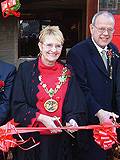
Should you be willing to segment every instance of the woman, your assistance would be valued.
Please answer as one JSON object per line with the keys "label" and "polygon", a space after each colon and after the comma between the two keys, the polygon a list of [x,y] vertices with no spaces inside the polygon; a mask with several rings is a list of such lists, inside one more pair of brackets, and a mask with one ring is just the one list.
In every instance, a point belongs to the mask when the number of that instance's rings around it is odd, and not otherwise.
{"label": "woman", "polygon": [[[15,151],[14,160],[58,160],[67,159],[65,154],[69,151],[69,146],[64,151],[64,141],[66,137],[66,142],[68,145],[71,132],[67,131],[66,136],[61,129],[56,130],[55,128],[65,125],[69,126],[78,127],[77,123],[79,115],[83,118],[85,113],[83,96],[78,87],[72,72],[68,68],[68,67],[58,62],[57,61],[61,54],[62,49],[64,41],[63,35],[58,26],[48,26],[40,32],[39,41],[40,54],[36,60],[22,63],[19,67],[14,86],[13,90],[12,103],[12,114],[16,122],[21,126],[37,126],[51,128],[50,130],[46,130],[39,132],[33,133],[23,134],[23,138],[33,137],[36,141],[40,141],[40,145],[37,146],[30,150],[26,151],[21,150],[17,148]],[[81,99],[77,97],[81,95]],[[70,160],[70,152],[68,156]],[[27,147],[29,146],[27,143]]]}

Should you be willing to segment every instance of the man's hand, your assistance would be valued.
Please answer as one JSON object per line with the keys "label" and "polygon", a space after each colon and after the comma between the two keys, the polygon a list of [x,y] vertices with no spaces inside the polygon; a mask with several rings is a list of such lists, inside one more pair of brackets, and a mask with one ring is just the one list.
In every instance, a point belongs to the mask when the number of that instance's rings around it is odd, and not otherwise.
{"label": "man's hand", "polygon": [[112,112],[106,111],[102,109],[101,109],[94,115],[97,116],[99,118],[100,124],[107,123],[112,123],[113,121],[116,122],[116,120],[119,116],[116,114]]}

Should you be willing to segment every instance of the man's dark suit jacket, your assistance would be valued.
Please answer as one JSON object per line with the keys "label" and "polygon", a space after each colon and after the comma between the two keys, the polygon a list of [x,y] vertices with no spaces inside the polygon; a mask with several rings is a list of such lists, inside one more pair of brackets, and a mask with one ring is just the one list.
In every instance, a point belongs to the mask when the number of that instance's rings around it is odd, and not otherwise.
{"label": "man's dark suit jacket", "polygon": [[109,111],[114,111],[113,108],[114,87],[115,84],[116,72],[119,59],[118,52],[117,48],[111,43],[108,46],[109,49],[112,49],[113,56],[112,58],[112,62],[113,70],[112,75],[113,79],[111,80],[109,76],[109,72],[106,69],[103,61],[97,49],[91,39],[92,38],[88,38],[88,39],[81,42],[76,45],[72,48],[68,54],[67,61],[73,68],[76,74],[79,84],[83,91],[85,95],[88,109],[89,124],[93,123],[94,124],[99,122],[97,117],[95,117],[95,114],[99,111],[97,110],[103,109]]}
{"label": "man's dark suit jacket", "polygon": [[[116,78],[117,76],[116,81],[116,103],[118,114],[120,115],[120,64],[119,62],[117,69],[117,71]],[[120,117],[119,118],[119,123],[120,121]]]}
{"label": "man's dark suit jacket", "polygon": [[4,61],[0,61],[0,81],[4,81],[5,85],[4,84],[4,88],[1,92],[0,90],[0,126],[6,123],[7,121],[10,117],[9,118],[10,109],[10,105],[11,93],[14,79],[16,71],[15,65],[14,67],[13,65],[3,62]]}

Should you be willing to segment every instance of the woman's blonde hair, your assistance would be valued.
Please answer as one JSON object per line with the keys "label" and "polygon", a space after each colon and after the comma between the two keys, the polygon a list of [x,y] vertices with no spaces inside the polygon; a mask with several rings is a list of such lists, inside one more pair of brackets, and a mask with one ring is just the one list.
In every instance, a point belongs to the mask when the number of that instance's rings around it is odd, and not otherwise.
{"label": "woman's blonde hair", "polygon": [[46,36],[49,35],[54,36],[57,40],[61,42],[62,45],[64,43],[64,39],[63,35],[58,26],[50,26],[50,25],[46,27],[40,31],[39,41],[42,43],[43,42],[44,42]]}

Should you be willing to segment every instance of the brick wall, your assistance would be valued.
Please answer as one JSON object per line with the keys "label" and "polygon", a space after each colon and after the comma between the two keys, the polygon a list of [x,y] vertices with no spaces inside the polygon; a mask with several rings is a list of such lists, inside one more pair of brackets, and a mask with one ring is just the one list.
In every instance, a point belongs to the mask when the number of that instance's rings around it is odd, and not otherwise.
{"label": "brick wall", "polygon": [[18,57],[18,19],[15,17],[11,16],[7,18],[0,17],[0,60],[2,60],[16,65]]}

